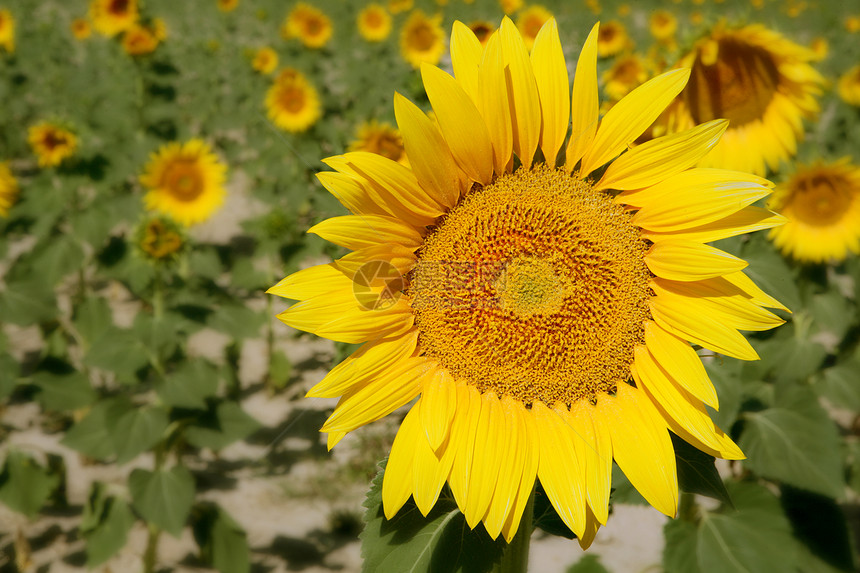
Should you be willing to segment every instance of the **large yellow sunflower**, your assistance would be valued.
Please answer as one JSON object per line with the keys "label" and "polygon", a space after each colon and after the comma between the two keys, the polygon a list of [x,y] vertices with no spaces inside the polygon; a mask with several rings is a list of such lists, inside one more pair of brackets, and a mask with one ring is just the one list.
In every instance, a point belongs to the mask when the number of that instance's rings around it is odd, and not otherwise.
{"label": "large yellow sunflower", "polygon": [[78,140],[75,134],[63,127],[48,121],[44,121],[30,127],[28,133],[28,141],[37,158],[40,167],[53,167],[59,165],[67,158],[73,155],[77,148]]}
{"label": "large yellow sunflower", "polygon": [[290,132],[297,133],[305,131],[315,124],[322,115],[322,107],[316,90],[302,73],[292,68],[285,68],[280,73],[267,92],[265,100],[269,118],[280,128]]}
{"label": "large yellow sunflower", "polygon": [[4,217],[8,216],[9,210],[17,199],[19,191],[18,182],[10,170],[7,162],[0,162],[0,216]]}
{"label": "large yellow sunflower", "polygon": [[384,513],[391,518],[412,495],[420,511],[427,515],[446,481],[471,528],[482,522],[491,536],[514,537],[537,478],[562,518],[586,548],[607,518],[613,458],[651,505],[670,516],[676,513],[678,486],[670,431],[714,456],[739,460],[744,454],[710,419],[704,405],[717,406],[717,395],[691,343],[743,360],[758,357],[739,330],[766,330],[783,322],[763,307],[783,308],[742,273],[746,263],[705,243],[781,223],[782,217],[750,204],[770,193],[768,181],[745,173],[693,167],[721,136],[727,124],[721,119],[631,148],[632,144],[684,87],[690,71],[672,70],[638,87],[599,120],[596,25],[582,50],[571,90],[555,19],[549,20],[537,37],[530,56],[512,20],[505,18],[484,49],[465,25],[455,22],[450,50],[455,78],[430,64],[421,66],[422,79],[437,121],[398,94],[393,105],[411,168],[370,153],[354,152],[324,160],[334,171],[317,174],[320,180],[353,214],[324,220],[309,231],[354,251],[333,263],[315,266],[286,277],[268,292],[300,301],[278,316],[285,324],[335,340],[365,344],[309,391],[308,396],[341,398],[324,427],[330,448],[351,431],[417,399],[399,429],[386,467],[382,493]]}
{"label": "large yellow sunflower", "polygon": [[224,183],[227,168],[217,157],[205,141],[198,139],[193,139],[184,143],[174,142],[162,146],[157,152],[153,153],[140,178],[140,182],[149,190],[144,197],[145,208],[169,215],[181,224],[190,225],[204,221],[210,217],[223,203],[225,195]]}
{"label": "large yellow sunflower", "polygon": [[770,238],[782,251],[800,261],[819,262],[844,260],[849,252],[857,254],[860,250],[860,167],[852,164],[848,157],[836,162],[799,166],[791,177],[783,184],[777,186],[768,206],[787,218],[786,225],[770,230]]}
{"label": "large yellow sunflower", "polygon": [[89,10],[89,17],[96,31],[106,36],[114,36],[129,29],[132,25],[136,23],[139,17],[138,4],[137,0],[91,0]]}
{"label": "large yellow sunflower", "polygon": [[312,5],[302,2],[298,2],[286,17],[281,29],[281,34],[285,39],[298,38],[305,47],[316,49],[324,47],[331,38],[333,31],[332,22],[326,14]]}
{"label": "large yellow sunflower", "polygon": [[15,47],[15,23],[10,11],[7,9],[2,9],[0,12],[0,46],[8,53],[14,53]]}
{"label": "large yellow sunflower", "polygon": [[400,39],[400,49],[402,57],[416,69],[423,63],[437,64],[445,50],[445,35],[441,25],[441,16],[437,15],[430,17],[426,16],[421,10],[416,10],[411,13],[401,30]]}
{"label": "large yellow sunflower", "polygon": [[797,143],[803,136],[802,119],[814,117],[819,112],[818,96],[824,78],[808,63],[816,59],[814,52],[788,40],[776,32],[757,24],[736,28],[719,25],[697,43],[692,51],[680,60],[678,67],[692,68],[690,81],[660,123],[669,133],[685,130],[699,123],[725,117],[730,123],[726,134],[701,165],[741,170],[764,176],[767,169],[778,170],[780,164],[795,155]]}

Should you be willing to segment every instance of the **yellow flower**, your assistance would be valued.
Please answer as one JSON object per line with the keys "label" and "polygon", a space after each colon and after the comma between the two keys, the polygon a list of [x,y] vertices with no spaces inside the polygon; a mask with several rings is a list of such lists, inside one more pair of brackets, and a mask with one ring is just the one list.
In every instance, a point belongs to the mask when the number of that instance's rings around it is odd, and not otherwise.
{"label": "yellow flower", "polygon": [[265,101],[269,117],[277,127],[295,133],[306,131],[318,121],[322,114],[321,104],[317,92],[304,75],[292,68],[285,68],[279,75],[268,90]]}
{"label": "yellow flower", "polygon": [[684,130],[698,123],[718,118],[726,118],[731,122],[726,134],[701,165],[741,170],[764,176],[768,168],[775,171],[796,153],[796,145],[803,137],[802,118],[814,118],[819,110],[818,98],[824,78],[808,63],[816,58],[811,50],[791,42],[779,34],[760,25],[728,28],[721,25],[696,43],[692,51],[681,59],[677,66],[692,68],[691,80],[673,108],[660,120],[670,131]]}
{"label": "yellow flower", "polygon": [[482,20],[477,20],[468,24],[469,28],[478,39],[482,46],[485,46],[491,35],[496,29],[493,23]]}
{"label": "yellow flower", "polygon": [[239,0],[217,0],[217,5],[218,9],[222,12],[230,12],[236,9],[239,3]]}
{"label": "yellow flower", "polygon": [[89,10],[89,17],[96,31],[106,36],[114,36],[129,29],[139,19],[138,4],[137,0],[91,0]]}
{"label": "yellow flower", "polygon": [[654,10],[651,14],[649,21],[649,28],[653,37],[659,41],[664,41],[671,40],[675,36],[677,29],[677,20],[671,12],[664,10]]}
{"label": "yellow flower", "polygon": [[392,28],[392,20],[391,16],[381,4],[371,3],[364,8],[359,14],[357,18],[357,27],[360,34],[364,39],[370,42],[380,42],[386,39],[390,35]]}
{"label": "yellow flower", "polygon": [[860,15],[853,15],[846,18],[844,22],[845,29],[849,32],[854,33],[860,31]]}
{"label": "yellow flower", "polygon": [[770,238],[786,255],[790,255],[799,261],[812,262],[841,261],[850,253],[860,253],[860,167],[852,164],[847,157],[839,161],[831,163],[818,163],[808,166],[798,166],[794,174],[783,184],[776,187],[769,206],[787,218],[787,223],[782,227],[770,230]]}
{"label": "yellow flower", "polygon": [[828,40],[824,37],[815,37],[810,44],[810,48],[814,54],[816,61],[821,61],[827,58],[829,51],[829,44]]}
{"label": "yellow flower", "polygon": [[8,53],[14,53],[15,49],[15,22],[9,10],[3,8],[0,12],[0,46]]}
{"label": "yellow flower", "polygon": [[523,6],[523,0],[499,0],[499,4],[504,13],[508,15],[512,14],[520,10]]}
{"label": "yellow flower", "polygon": [[138,229],[136,244],[145,257],[153,261],[166,261],[174,258],[182,249],[185,243],[182,231],[170,217],[156,215],[144,221]]}
{"label": "yellow flower", "polygon": [[358,126],[355,140],[349,145],[349,151],[361,151],[374,153],[403,164],[407,164],[405,151],[399,131],[387,122],[380,122],[372,120]]}
{"label": "yellow flower", "polygon": [[77,138],[71,131],[50,122],[41,122],[29,128],[28,141],[38,160],[39,167],[51,167],[59,165],[64,160],[74,154],[78,143]]}
{"label": "yellow flower", "polygon": [[252,66],[254,70],[267,75],[272,73],[278,67],[278,56],[274,49],[270,47],[263,47],[256,51],[252,62]]}
{"label": "yellow flower", "polygon": [[538,5],[531,5],[520,13],[517,19],[517,26],[526,44],[527,49],[531,50],[533,44],[536,36],[546,21],[550,19],[553,15],[545,7]]}
{"label": "yellow flower", "polygon": [[603,74],[604,91],[609,98],[615,102],[621,99],[634,89],[646,81],[651,76],[644,60],[638,54],[633,53],[617,57],[612,67]]}
{"label": "yellow flower", "polygon": [[227,168],[217,157],[206,142],[200,139],[192,139],[184,143],[172,142],[162,146],[157,152],[153,153],[140,178],[141,184],[149,190],[144,197],[144,202],[147,209],[171,216],[178,222],[187,226],[204,221],[210,217],[223,203],[225,195],[224,183]]}
{"label": "yellow flower", "polygon": [[88,20],[84,18],[75,18],[71,24],[71,30],[75,39],[82,40],[89,38],[92,31]]}
{"label": "yellow flower", "polygon": [[166,29],[162,20],[158,19],[148,25],[134,24],[123,34],[122,45],[124,50],[128,55],[137,56],[149,54],[155,51],[161,42],[166,36]]}
{"label": "yellow flower", "polygon": [[304,2],[298,2],[285,19],[281,29],[281,34],[285,39],[298,38],[305,47],[316,49],[324,47],[331,38],[333,30],[331,21],[327,15],[317,8]]}
{"label": "yellow flower", "polygon": [[438,63],[445,49],[445,36],[444,31],[441,27],[441,15],[428,17],[420,10],[414,10],[404,24],[400,34],[400,49],[402,57],[416,69],[424,62],[432,64]]}
{"label": "yellow flower", "polygon": [[601,58],[613,55],[631,47],[632,45],[624,25],[620,22],[616,20],[610,20],[600,28],[598,40],[598,54]]}
{"label": "yellow flower", "polygon": [[847,71],[838,79],[837,90],[840,98],[845,102],[854,106],[860,106],[860,63]]}
{"label": "yellow flower", "polygon": [[11,206],[16,202],[19,192],[18,182],[10,170],[7,162],[0,162],[0,216],[7,217]]}
{"label": "yellow flower", "polygon": [[414,0],[389,0],[388,5],[388,9],[392,14],[396,14],[407,11],[412,9],[414,4]]}
{"label": "yellow flower", "polygon": [[309,397],[342,397],[323,427],[331,448],[346,434],[415,400],[397,433],[384,474],[381,500],[388,519],[412,496],[423,515],[429,513],[446,481],[470,528],[482,521],[491,538],[513,538],[537,478],[564,522],[586,548],[607,518],[613,459],[647,501],[670,517],[677,512],[678,488],[671,432],[717,458],[742,459],[742,451],[711,421],[704,404],[717,407],[717,395],[691,343],[743,360],[758,357],[740,330],[764,330],[784,322],[764,307],[783,308],[742,273],[746,262],[708,245],[711,241],[781,224],[782,217],[750,204],[770,193],[769,182],[749,174],[693,167],[726,129],[726,120],[711,121],[685,132],[630,147],[687,83],[689,70],[674,70],[642,84],[599,119],[596,26],[582,49],[571,90],[555,19],[550,19],[537,37],[530,57],[513,21],[505,18],[485,49],[463,23],[455,22],[452,34],[454,77],[428,63],[421,66],[424,87],[438,122],[396,93],[394,109],[411,168],[371,153],[354,152],[324,160],[335,172],[318,173],[319,180],[354,214],[325,220],[309,231],[354,252],[332,263],[315,266],[286,277],[268,292],[299,301],[278,316],[286,324],[333,340],[365,344],[308,392]]}

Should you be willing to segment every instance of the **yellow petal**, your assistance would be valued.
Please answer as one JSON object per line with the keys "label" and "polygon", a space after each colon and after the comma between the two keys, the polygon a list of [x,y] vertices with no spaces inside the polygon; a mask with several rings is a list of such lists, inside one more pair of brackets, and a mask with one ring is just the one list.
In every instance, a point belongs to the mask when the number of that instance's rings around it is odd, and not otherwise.
{"label": "yellow petal", "polygon": [[684,340],[662,328],[651,320],[645,323],[645,341],[648,349],[660,365],[680,384],[694,396],[714,408],[718,410],[718,396],[700,358],[693,348]]}
{"label": "yellow petal", "polygon": [[385,215],[390,214],[382,208],[366,190],[362,184],[354,178],[346,174],[335,172],[319,172],[315,176],[331,194],[352,213],[356,215],[366,215],[370,214]]}
{"label": "yellow petal", "polygon": [[450,488],[460,511],[465,513],[468,493],[470,486],[470,473],[473,461],[475,437],[480,416],[481,406],[480,392],[471,384],[458,384],[457,391],[457,413],[454,425],[451,430],[451,447],[455,447],[456,451],[449,479]]}
{"label": "yellow petal", "polygon": [[593,514],[600,523],[606,524],[608,517],[608,505],[611,486],[612,459],[611,440],[609,434],[596,427],[593,417],[594,413],[594,406],[586,400],[581,400],[572,405],[569,416],[569,422],[578,440],[584,454],[586,478],[586,497]]}
{"label": "yellow petal", "polygon": [[394,104],[395,115],[411,167],[421,187],[441,204],[449,208],[455,205],[460,196],[458,168],[438,126],[420,109],[399,93],[395,93]]}
{"label": "yellow petal", "polygon": [[470,178],[480,184],[485,185],[491,183],[493,172],[493,149],[486,126],[476,106],[457,81],[447,73],[434,66],[425,63],[420,67],[425,88],[443,135],[457,163]]}
{"label": "yellow petal", "polygon": [[733,214],[711,223],[669,232],[642,230],[641,235],[645,238],[654,242],[673,239],[707,243],[734,236],[784,225],[787,219],[766,209],[755,207],[746,207]]}
{"label": "yellow petal", "polygon": [[676,240],[668,240],[653,244],[645,257],[645,261],[652,273],[660,277],[677,281],[694,281],[711,278],[742,270],[748,265],[745,261],[716,248],[700,243]]}
{"label": "yellow petal", "polygon": [[396,281],[403,281],[403,276],[414,266],[417,259],[412,249],[399,245],[386,244],[362,248],[334,261],[331,265],[351,281],[350,287],[356,287],[360,293],[363,287],[374,287],[387,286],[393,288],[397,286]]}
{"label": "yellow petal", "polygon": [[510,105],[507,92],[506,75],[500,39],[498,33],[493,33],[487,43],[482,62],[479,70],[483,103],[481,107],[492,143],[494,155],[494,169],[497,174],[501,174],[511,170],[513,155],[513,134],[510,113]]}
{"label": "yellow petal", "polygon": [[457,393],[454,381],[447,369],[440,367],[435,376],[425,378],[425,383],[422,389],[421,410],[421,421],[428,443],[433,450],[438,450],[449,433],[457,407]]}
{"label": "yellow petal", "polygon": [[[599,104],[597,78],[597,42],[599,23],[594,25],[585,42],[579,57],[574,78],[571,99],[571,135],[566,152],[566,170],[572,171],[577,163],[591,146],[597,130],[599,115]],[[581,173],[582,177],[588,173]]]}
{"label": "yellow petal", "polygon": [[515,416],[519,417],[520,421],[517,425],[522,432],[519,441],[522,451],[522,472],[519,478],[519,484],[512,508],[506,519],[502,528],[502,534],[509,544],[512,540],[519,526],[523,512],[529,500],[533,494],[540,454],[539,445],[539,439],[529,412],[525,410],[521,402],[510,400],[511,410]]}
{"label": "yellow petal", "polygon": [[499,32],[503,56],[507,69],[507,89],[513,133],[513,151],[519,158],[524,168],[530,168],[539,142],[541,130],[541,106],[537,86],[529,57],[528,51],[516,26],[508,17],[504,17]]}
{"label": "yellow petal", "polygon": [[788,312],[792,312],[781,303],[766,293],[753,282],[747,275],[742,272],[730,273],[722,277],[749,297],[752,302],[760,306],[780,309]]}
{"label": "yellow petal", "polygon": [[464,514],[468,525],[473,528],[482,520],[490,505],[499,476],[504,449],[509,446],[506,438],[507,430],[504,426],[504,413],[495,392],[485,392],[481,397],[481,412],[475,434],[474,451]]}
{"label": "yellow petal", "polygon": [[618,465],[633,485],[651,505],[672,518],[676,513],[678,501],[678,488],[674,450],[665,424],[662,418],[641,390],[633,388],[625,384],[618,384],[616,396],[605,395],[599,396],[596,412],[602,431],[608,431],[611,436],[613,456]]}
{"label": "yellow petal", "polygon": [[327,435],[327,450],[331,451],[335,445],[341,441],[341,439],[347,435],[347,432],[328,432]]}
{"label": "yellow petal", "polygon": [[566,136],[570,117],[570,100],[567,67],[559,38],[557,25],[554,18],[550,18],[542,27],[535,39],[531,54],[531,61],[538,90],[542,115],[542,130],[540,144],[546,163],[551,166],[555,166],[555,160]]}
{"label": "yellow petal", "polygon": [[450,43],[451,60],[455,78],[459,81],[464,90],[480,110],[481,107],[480,83],[479,81],[478,70],[483,54],[483,47],[471,29],[460,21],[455,21],[452,28]]}
{"label": "yellow petal", "polygon": [[578,541],[582,549],[585,550],[589,548],[593,542],[600,527],[600,523],[595,515],[591,510],[591,508],[587,507],[586,522],[586,527],[583,535],[578,537]]}
{"label": "yellow petal", "polygon": [[600,181],[595,186],[595,190],[613,189],[622,190],[645,188],[692,167],[716,145],[728,126],[728,120],[720,119],[702,124],[691,129],[657,138],[637,146],[623,154],[610,164]]}
{"label": "yellow petal", "polygon": [[[444,440],[438,451],[434,451],[426,440],[420,438],[412,445],[415,449],[413,472],[413,496],[420,512],[425,516],[431,511],[436,502],[449,474],[454,457],[454,449],[449,447],[449,440]],[[423,396],[413,408],[424,409]]]}
{"label": "yellow petal", "polygon": [[414,445],[421,437],[418,416],[414,408],[405,417],[399,428],[391,449],[383,477],[382,496],[382,502],[385,515],[387,519],[393,518],[398,511],[409,498],[412,492],[413,478],[413,459],[415,450]]}
{"label": "yellow petal", "polygon": [[392,217],[376,215],[347,215],[327,219],[311,227],[307,232],[315,234],[332,243],[354,250],[391,243],[403,246],[415,250],[423,244],[423,236],[417,229]]}
{"label": "yellow petal", "polygon": [[352,279],[336,268],[332,263],[317,265],[296,272],[286,277],[270,288],[265,292],[290,299],[303,300],[327,292],[338,290],[348,291],[352,290]]}
{"label": "yellow petal", "polygon": [[527,435],[523,427],[522,404],[506,395],[501,400],[503,419],[499,432],[500,439],[504,445],[498,477],[491,504],[484,519],[484,526],[492,539],[497,538],[515,505],[523,471],[527,447],[522,444]]}
{"label": "yellow petal", "polygon": [[685,86],[690,73],[688,69],[679,69],[665,73],[650,80],[632,91],[609,110],[602,120],[591,147],[583,156],[581,171],[583,175],[590,173],[618,155],[649,127]]}

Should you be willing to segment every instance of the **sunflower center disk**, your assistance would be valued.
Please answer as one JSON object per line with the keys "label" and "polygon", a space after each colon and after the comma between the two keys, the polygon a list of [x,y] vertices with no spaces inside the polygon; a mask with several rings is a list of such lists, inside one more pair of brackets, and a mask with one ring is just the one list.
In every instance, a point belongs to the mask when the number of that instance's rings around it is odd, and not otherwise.
{"label": "sunflower center disk", "polygon": [[178,163],[169,169],[165,176],[166,186],[174,197],[181,201],[192,201],[198,197],[203,191],[203,185],[202,176],[197,166],[189,163]]}
{"label": "sunflower center disk", "polygon": [[567,404],[613,391],[616,385],[629,380],[635,344],[643,344],[650,275],[643,259],[649,245],[630,221],[630,215],[591,185],[545,166],[500,177],[491,185],[474,191],[452,210],[429,235],[410,276],[407,292],[411,297],[421,344],[427,355],[436,358],[455,376],[485,391],[507,394],[529,405],[538,399],[551,406],[557,401]]}
{"label": "sunflower center disk", "polygon": [[830,178],[816,177],[807,181],[805,185],[797,192],[793,200],[794,208],[797,218],[808,224],[816,226],[824,226],[831,225],[841,219],[848,210],[851,200],[847,184],[839,185]]}

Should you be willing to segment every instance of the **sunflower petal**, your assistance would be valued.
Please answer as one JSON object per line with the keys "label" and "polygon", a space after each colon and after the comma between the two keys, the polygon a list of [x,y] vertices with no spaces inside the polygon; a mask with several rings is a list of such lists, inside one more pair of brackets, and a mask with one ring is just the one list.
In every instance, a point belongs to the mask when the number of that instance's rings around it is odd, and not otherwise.
{"label": "sunflower petal", "polygon": [[[733,214],[711,223],[669,232],[651,231],[643,224],[642,236],[654,243],[672,239],[706,243],[734,236],[784,225],[787,219],[766,209],[755,207],[746,207]],[[631,222],[635,223],[635,215]]]}
{"label": "sunflower petal", "polygon": [[675,240],[668,240],[653,244],[644,258],[648,267],[656,276],[677,281],[694,281],[712,278],[741,270],[748,265],[745,261],[716,248],[699,243]]}
{"label": "sunflower petal", "polygon": [[499,474],[491,504],[484,519],[484,525],[492,539],[497,538],[515,505],[525,462],[526,448],[522,446],[526,435],[522,427],[524,421],[517,406],[522,407],[515,400],[506,395],[500,400],[504,419],[499,438],[504,445]]}
{"label": "sunflower petal", "polygon": [[327,190],[343,205],[352,213],[356,215],[388,215],[389,213],[382,208],[356,179],[346,174],[327,171],[317,173],[316,177]]}
{"label": "sunflower petal", "polygon": [[[594,25],[585,42],[579,57],[574,78],[571,99],[571,125],[572,129],[566,152],[566,169],[571,172],[585,153],[591,146],[597,130],[599,115],[599,102],[597,78],[597,42],[599,23]],[[580,173],[584,177],[588,173]]]}
{"label": "sunflower petal", "polygon": [[791,311],[781,303],[766,293],[760,288],[743,272],[737,272],[724,275],[723,278],[736,287],[750,298],[751,302],[763,307],[780,309],[790,313]]}
{"label": "sunflower petal", "polygon": [[[333,340],[349,343],[362,343],[380,336],[391,336],[403,334],[412,328],[414,319],[412,310],[408,302],[401,297],[391,306],[381,310],[363,308],[342,310],[338,316],[330,318],[313,330],[316,335]],[[297,306],[317,299],[310,299],[296,304],[285,312],[293,310]],[[311,311],[311,304],[301,310],[307,316]]]}
{"label": "sunflower petal", "polygon": [[507,429],[504,424],[505,420],[501,405],[494,392],[484,392],[481,397],[481,412],[475,436],[474,452],[469,478],[470,484],[467,492],[465,518],[470,528],[474,528],[486,514],[490,506],[499,476],[504,449],[509,447],[506,439]]}
{"label": "sunflower petal", "polygon": [[412,249],[416,249],[423,244],[423,237],[421,233],[411,226],[395,218],[377,215],[349,215],[329,218],[309,228],[308,233],[316,234],[325,240],[352,250],[392,243]]}
{"label": "sunflower petal", "polygon": [[684,340],[664,329],[654,322],[649,321],[645,323],[645,339],[646,345],[657,362],[680,384],[693,395],[713,408],[718,409],[718,396],[700,358],[693,348]]}
{"label": "sunflower petal", "polygon": [[605,524],[608,518],[608,506],[611,487],[612,457],[611,440],[609,435],[595,426],[594,415],[594,407],[587,400],[581,400],[572,405],[569,416],[569,421],[577,439],[583,447],[585,463],[585,471],[586,497],[593,514],[600,523]]}
{"label": "sunflower petal", "polygon": [[[413,494],[416,504],[424,517],[431,511],[437,500],[449,474],[454,457],[454,448],[448,447],[449,440],[444,440],[438,451],[434,451],[428,442],[420,438],[414,444],[415,451],[413,473],[414,481]],[[422,397],[414,408],[425,409]]]}
{"label": "sunflower petal", "polygon": [[333,263],[317,265],[296,272],[286,277],[268,289],[265,293],[296,300],[303,300],[327,292],[339,290],[351,290],[353,284],[351,278],[339,270]]}
{"label": "sunflower petal", "polygon": [[452,28],[450,43],[451,60],[455,78],[459,81],[465,91],[480,110],[482,105],[480,91],[481,86],[479,81],[478,70],[483,54],[483,47],[478,39],[469,27],[459,21],[455,21]]}
{"label": "sunflower petal", "polygon": [[537,433],[528,417],[530,413],[526,411],[521,402],[517,401],[511,401],[511,413],[519,418],[518,426],[521,431],[519,442],[521,446],[523,462],[521,466],[522,472],[520,476],[516,496],[513,502],[512,508],[506,519],[502,528],[502,534],[508,543],[512,540],[517,530],[527,503],[533,494],[535,481],[539,462],[540,452]]}
{"label": "sunflower petal", "polygon": [[434,451],[439,449],[447,437],[451,427],[457,406],[457,398],[456,387],[453,379],[446,369],[440,368],[433,377],[425,378],[425,383],[422,389],[421,421],[428,443]]}
{"label": "sunflower petal", "polygon": [[535,39],[531,54],[531,61],[539,94],[542,116],[542,130],[540,144],[546,163],[551,166],[555,166],[555,160],[567,134],[570,115],[570,96],[567,69],[555,19],[551,17],[542,27]]}
{"label": "sunflower petal", "polygon": [[522,164],[526,169],[530,168],[540,139],[541,127],[541,105],[535,77],[526,47],[516,26],[508,17],[504,17],[499,30],[501,45],[507,73],[506,83],[513,131],[513,151],[519,157]]}
{"label": "sunflower petal", "polygon": [[451,430],[451,443],[448,447],[455,447],[456,451],[449,479],[450,488],[460,511],[465,514],[467,500],[470,487],[470,472],[473,462],[475,439],[481,408],[481,398],[477,388],[468,384],[459,384],[457,390],[457,408],[458,414],[455,418],[455,423]]}
{"label": "sunflower petal", "polygon": [[493,33],[487,43],[480,69],[480,82],[483,87],[482,92],[484,118],[492,141],[494,156],[494,168],[497,175],[508,171],[513,158],[513,135],[505,74],[505,69],[501,43],[498,33]]}
{"label": "sunflower petal", "polygon": [[420,437],[421,430],[417,412],[414,407],[405,417],[398,430],[390,452],[383,477],[382,494],[382,504],[386,519],[392,519],[412,494],[413,474],[414,445]]}

